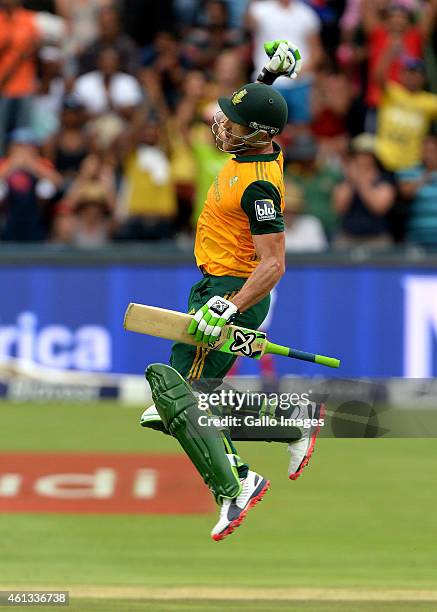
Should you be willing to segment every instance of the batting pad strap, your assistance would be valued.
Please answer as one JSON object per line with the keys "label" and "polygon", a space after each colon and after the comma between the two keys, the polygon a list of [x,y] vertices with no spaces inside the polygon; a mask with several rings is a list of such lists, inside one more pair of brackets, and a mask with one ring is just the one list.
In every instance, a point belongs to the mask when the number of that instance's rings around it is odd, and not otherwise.
{"label": "batting pad strap", "polygon": [[236,469],[231,465],[224,448],[222,435],[218,429],[209,423],[206,413],[198,408],[197,400],[190,387],[177,371],[169,366],[162,364],[153,364],[146,369],[146,377],[151,387],[152,395],[156,408],[169,432],[176,438],[219,503],[224,498],[233,498],[239,495],[241,486]]}

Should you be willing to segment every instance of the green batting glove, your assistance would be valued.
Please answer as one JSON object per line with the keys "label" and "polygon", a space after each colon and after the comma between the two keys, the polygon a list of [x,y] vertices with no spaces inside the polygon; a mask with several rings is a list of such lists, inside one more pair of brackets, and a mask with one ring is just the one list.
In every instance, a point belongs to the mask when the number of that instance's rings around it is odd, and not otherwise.
{"label": "green batting glove", "polygon": [[209,344],[210,346],[214,345],[220,336],[224,326],[230,322],[232,318],[236,316],[239,312],[237,307],[231,302],[219,296],[214,296],[203,306],[196,312],[188,328],[188,333],[195,336],[196,342]]}
{"label": "green batting glove", "polygon": [[294,79],[297,77],[302,67],[302,59],[299,51],[295,45],[285,40],[275,40],[264,43],[264,48],[270,60],[262,70],[257,80],[267,84],[272,84],[278,76],[285,76]]}
{"label": "green batting glove", "polygon": [[265,51],[269,58],[272,58],[275,53],[277,50],[280,43],[284,43],[288,45],[288,41],[284,40],[275,40],[268,42],[264,43],[264,47]]}

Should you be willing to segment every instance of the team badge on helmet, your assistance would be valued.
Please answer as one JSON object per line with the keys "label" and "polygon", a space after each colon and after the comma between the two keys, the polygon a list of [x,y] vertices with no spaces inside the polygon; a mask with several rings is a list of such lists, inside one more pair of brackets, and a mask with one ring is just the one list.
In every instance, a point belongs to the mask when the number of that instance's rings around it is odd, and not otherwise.
{"label": "team badge on helmet", "polygon": [[244,89],[234,93],[232,97],[232,104],[235,105],[240,104],[243,98],[243,97],[247,95],[247,91],[248,90]]}

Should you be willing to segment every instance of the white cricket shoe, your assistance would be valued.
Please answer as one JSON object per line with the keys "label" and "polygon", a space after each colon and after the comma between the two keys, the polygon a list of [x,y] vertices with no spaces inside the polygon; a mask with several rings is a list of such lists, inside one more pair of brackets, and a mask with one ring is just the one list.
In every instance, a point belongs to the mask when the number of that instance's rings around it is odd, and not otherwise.
{"label": "white cricket shoe", "polygon": [[140,418],[140,425],[143,427],[147,427],[166,433],[166,430],[161,418],[154,404],[153,404],[145,410],[142,414]]}
{"label": "white cricket shoe", "polygon": [[[320,430],[320,424],[318,425],[303,429],[302,437],[298,440],[287,445],[287,450],[290,454],[290,459],[288,471],[289,479],[293,480],[297,480],[308,463],[313,453],[317,436]],[[311,403],[307,406],[300,406],[301,414],[294,418],[315,419],[319,421],[324,418],[326,409],[324,404],[319,404]]]}
{"label": "white cricket shoe", "polygon": [[234,531],[241,523],[245,517],[249,509],[261,501],[264,495],[270,487],[270,481],[266,480],[261,475],[249,470],[247,477],[240,480],[242,486],[242,490],[239,496],[233,499],[225,499],[221,507],[219,519],[211,533],[212,539],[218,542]]}

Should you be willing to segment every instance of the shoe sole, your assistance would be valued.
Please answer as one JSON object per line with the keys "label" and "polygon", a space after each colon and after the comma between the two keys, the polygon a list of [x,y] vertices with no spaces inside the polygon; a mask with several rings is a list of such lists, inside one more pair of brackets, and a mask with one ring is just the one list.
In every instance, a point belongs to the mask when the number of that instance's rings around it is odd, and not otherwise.
{"label": "shoe sole", "polygon": [[214,534],[211,538],[215,541],[220,541],[224,539],[228,535],[232,534],[235,529],[240,526],[240,525],[246,516],[249,510],[262,500],[265,494],[270,488],[270,482],[268,479],[265,484],[259,493],[253,498],[249,502],[246,507],[241,513],[238,518],[231,522],[229,526],[222,532],[218,534]]}
{"label": "shoe sole", "polygon": [[[311,439],[311,442],[307,452],[299,467],[298,471],[294,473],[289,475],[289,479],[293,481],[297,480],[302,473],[305,468],[308,464],[313,454],[316,441],[318,435],[321,427],[318,425],[315,430]],[[316,418],[321,419],[325,417],[326,412],[326,408],[324,404],[321,404],[319,414]]]}

